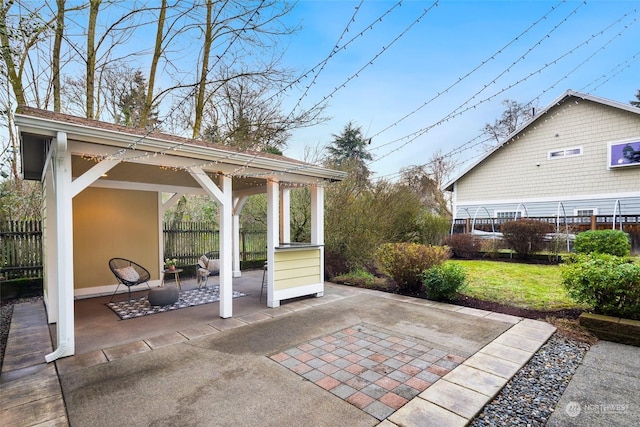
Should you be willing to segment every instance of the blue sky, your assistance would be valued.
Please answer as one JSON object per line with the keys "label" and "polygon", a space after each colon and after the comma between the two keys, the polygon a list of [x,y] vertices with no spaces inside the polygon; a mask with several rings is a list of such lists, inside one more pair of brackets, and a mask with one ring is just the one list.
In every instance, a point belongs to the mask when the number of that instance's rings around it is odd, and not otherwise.
{"label": "blue sky", "polygon": [[[324,124],[294,132],[284,155],[303,159],[305,147],[323,147],[350,121],[361,127],[366,137],[372,137],[370,149],[375,158],[370,167],[377,177],[393,178],[401,167],[426,163],[436,150],[447,153],[478,136],[485,123],[494,121],[503,111],[502,101],[509,98],[524,103],[535,100],[538,109],[545,107],[569,88],[625,103],[633,100],[640,83],[640,1],[440,1],[434,8],[431,1],[406,1],[394,9],[395,1],[367,0],[360,7],[340,44],[355,38],[346,49],[338,51],[328,62],[302,101],[303,106],[309,107],[321,101],[338,87],[342,87],[328,99],[326,114],[332,118]],[[306,72],[329,56],[361,1],[301,0],[287,19],[301,25],[301,30],[290,40],[282,63]],[[293,107],[303,92],[291,92],[284,104],[285,112]],[[441,123],[442,118],[466,103],[470,110]],[[468,150],[456,156],[460,162],[478,156],[482,151]],[[408,138],[397,140],[428,127],[426,132],[411,142]],[[311,78],[302,79],[302,88],[312,82]],[[408,119],[398,120],[414,111]],[[469,76],[464,76],[485,62]],[[391,9],[381,20],[377,19]],[[427,13],[417,22],[427,8]]]}

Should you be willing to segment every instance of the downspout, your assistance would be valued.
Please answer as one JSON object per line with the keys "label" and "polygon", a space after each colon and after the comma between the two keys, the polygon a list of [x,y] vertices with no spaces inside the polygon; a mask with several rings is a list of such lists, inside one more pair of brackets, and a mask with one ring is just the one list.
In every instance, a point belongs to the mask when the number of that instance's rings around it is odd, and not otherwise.
{"label": "downspout", "polygon": [[57,327],[57,348],[51,353],[45,356],[46,362],[52,362],[61,357],[73,355],[75,351],[74,329],[73,282],[72,263],[71,268],[62,266],[62,260],[73,260],[72,239],[63,234],[72,230],[71,171],[71,161],[70,154],[67,150],[67,135],[63,132],[58,132],[55,142],[54,169],[56,208],[56,224],[55,231],[56,235],[57,261],[58,314]]}

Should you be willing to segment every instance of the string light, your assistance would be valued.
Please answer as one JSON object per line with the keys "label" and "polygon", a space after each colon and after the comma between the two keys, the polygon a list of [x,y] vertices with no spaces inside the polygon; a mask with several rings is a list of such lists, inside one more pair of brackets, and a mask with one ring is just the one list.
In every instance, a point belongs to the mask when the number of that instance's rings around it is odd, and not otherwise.
{"label": "string light", "polygon": [[[526,34],[542,21],[546,20],[549,15],[551,15],[560,4],[564,3],[564,0],[562,0],[551,8],[548,12],[515,37],[510,41],[495,52],[487,59],[484,60],[469,72],[463,76],[458,78],[457,80],[442,91],[437,92],[433,97],[426,101],[421,105],[395,122],[391,124],[374,134],[372,138],[376,137],[412,116],[424,108],[442,95],[447,93],[456,86],[465,80],[485,65],[489,63],[502,53],[510,46]],[[512,64],[513,66],[524,59],[525,54]],[[567,20],[566,17],[562,22],[555,27],[554,30]],[[582,3],[577,8],[572,11],[570,15],[576,12],[579,7],[581,7]],[[372,149],[372,151],[378,148],[377,147]],[[484,85],[485,89],[488,85]],[[534,47],[538,45],[539,41]]]}
{"label": "string light", "polygon": [[[343,45],[339,47],[334,48],[330,54],[324,59],[302,75],[287,85],[279,92],[267,99],[270,100],[296,85],[301,83],[301,81],[309,77],[310,74],[313,73],[316,68],[322,67],[338,53],[347,49],[347,47],[357,40],[365,35],[368,31],[373,30],[377,23],[382,22],[384,18],[396,8],[402,5],[402,0],[400,0],[381,15],[373,20],[371,24],[367,25],[364,30],[361,31]],[[293,115],[293,110],[292,110],[289,115]],[[350,25],[350,22],[347,27]]]}
{"label": "string light", "polygon": [[[631,14],[627,12],[621,17],[601,31],[593,35],[583,42],[563,54],[554,60],[548,63],[519,80],[511,84],[486,98],[466,108],[460,109],[476,96],[476,94],[438,121],[428,126],[403,137],[375,147],[377,149],[405,140],[407,141],[398,147],[371,161],[372,164],[398,151],[428,132],[435,127],[440,125],[478,106],[491,100],[505,92],[522,83],[552,65],[590,43],[595,38],[600,36]],[[527,104],[531,104],[549,90],[553,88],[561,81],[565,79],[589,60],[599,53],[615,39],[619,37],[639,20],[636,17],[620,31],[607,41],[602,47],[598,49],[584,61],[566,74],[560,79]],[[635,13],[638,11],[634,9],[631,13]],[[496,82],[494,80],[490,85]]]}
{"label": "string light", "polygon": [[417,18],[397,36],[386,46],[383,46],[381,50],[369,61],[357,71],[346,79],[343,83],[334,88],[334,90],[324,97],[310,109],[312,110],[318,107],[334,95],[340,90],[347,86],[349,82],[358,77],[360,73],[370,66],[388,49],[393,45],[424,17],[428,12],[438,5],[438,1],[435,1],[429,8],[425,9],[421,15]]}

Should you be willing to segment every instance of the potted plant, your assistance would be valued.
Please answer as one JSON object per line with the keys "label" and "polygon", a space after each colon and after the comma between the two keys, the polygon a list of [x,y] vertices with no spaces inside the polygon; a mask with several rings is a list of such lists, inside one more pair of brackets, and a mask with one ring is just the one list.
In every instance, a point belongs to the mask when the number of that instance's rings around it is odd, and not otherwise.
{"label": "potted plant", "polygon": [[166,269],[170,271],[174,271],[176,267],[177,259],[175,258],[166,258],[164,264]]}

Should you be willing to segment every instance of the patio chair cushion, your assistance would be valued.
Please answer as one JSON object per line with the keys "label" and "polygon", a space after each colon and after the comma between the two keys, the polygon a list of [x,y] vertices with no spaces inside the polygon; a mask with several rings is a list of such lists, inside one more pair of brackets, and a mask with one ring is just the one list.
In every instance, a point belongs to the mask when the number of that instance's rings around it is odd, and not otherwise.
{"label": "patio chair cushion", "polygon": [[129,267],[119,268],[121,269],[116,269],[117,274],[125,281],[130,282],[137,282],[140,277],[140,276],[136,270],[131,266],[127,266]]}
{"label": "patio chair cushion", "polygon": [[207,268],[209,261],[206,255],[202,255],[199,259],[198,261],[198,265],[200,268],[207,269]]}
{"label": "patio chair cushion", "polygon": [[207,265],[207,269],[210,273],[214,274],[219,273],[220,268],[219,265],[219,259],[209,259]]}

